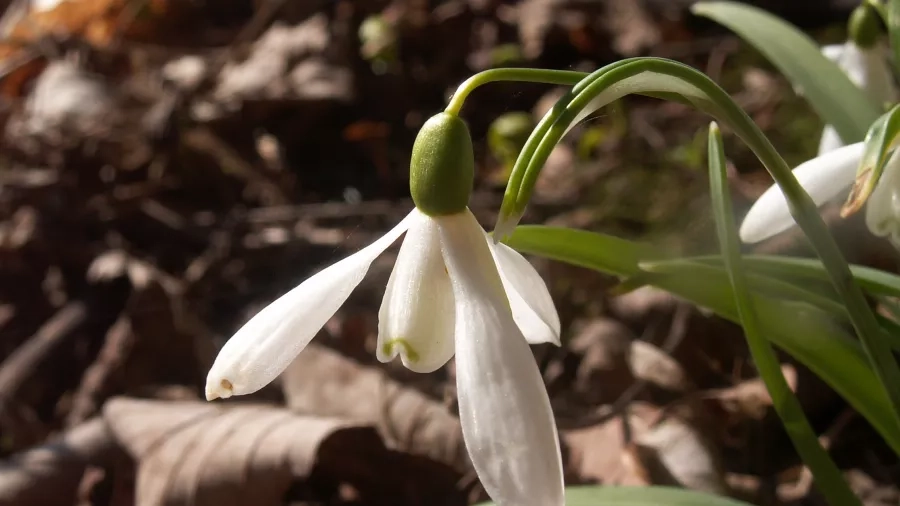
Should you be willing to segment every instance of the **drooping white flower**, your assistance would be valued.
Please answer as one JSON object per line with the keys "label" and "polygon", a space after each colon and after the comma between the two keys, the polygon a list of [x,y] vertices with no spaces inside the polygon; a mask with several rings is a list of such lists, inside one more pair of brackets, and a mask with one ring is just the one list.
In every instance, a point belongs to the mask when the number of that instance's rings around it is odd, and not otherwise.
{"label": "drooping white flower", "polygon": [[[841,147],[803,163],[793,170],[794,175],[816,204],[820,206],[837,198],[846,198],[853,183],[864,152],[864,143],[860,142]],[[895,152],[889,159],[875,188],[865,205],[866,223],[871,232],[880,237],[888,237],[895,246],[900,247],[900,177],[900,156]],[[740,232],[741,239],[747,243],[759,242],[786,230],[795,224],[789,210],[787,201],[779,186],[773,185],[752,206],[741,225]]]}
{"label": "drooping white flower", "polygon": [[[446,174],[448,155],[456,155],[462,177],[473,170],[460,161],[472,156],[468,131],[460,119],[437,116],[438,122],[425,126],[414,144],[411,189],[417,207],[391,230],[370,245],[312,276],[253,316],[224,346],[207,376],[206,395],[209,400],[252,393],[277,378],[340,307],[364,277],[373,261],[402,235],[406,234],[390,277],[379,313],[377,356],[383,363],[399,356],[404,365],[415,372],[430,372],[442,367],[455,353],[459,413],[464,439],[475,469],[491,498],[500,506],[563,506],[564,498],[560,447],[550,401],[528,343],[559,342],[560,321],[544,281],[526,259],[504,244],[494,244],[466,206],[472,178],[460,184]],[[456,142],[446,140],[458,134]]]}
{"label": "drooping white flower", "polygon": [[[868,47],[862,47],[851,39],[842,44],[827,45],[822,48],[822,54],[839,66],[852,82],[858,87],[874,102],[879,106],[897,101],[898,95],[897,86],[888,63],[889,50],[883,42],[879,41]],[[818,154],[821,155],[845,145],[835,129],[830,125],[826,125],[821,137]]]}
{"label": "drooping white flower", "polygon": [[275,379],[304,348],[362,280],[374,259],[402,235],[406,233],[380,309],[377,354],[380,361],[388,361],[399,355],[404,365],[416,372],[431,372],[442,366],[456,353],[456,372],[461,424],[473,463],[490,496],[501,505],[561,505],[563,487],[559,468],[561,459],[554,420],[543,382],[527,343],[559,342],[559,318],[542,278],[522,256],[504,244],[494,244],[468,210],[454,215],[430,217],[415,208],[404,220],[371,245],[316,274],[259,312],[225,344],[209,373],[206,390],[208,400],[252,393]]}
{"label": "drooping white flower", "polygon": [[404,365],[415,372],[431,372],[443,366],[454,354],[454,338],[458,320],[448,263],[447,239],[442,239],[443,228],[462,219],[480,234],[492,259],[493,272],[481,272],[481,283],[490,283],[495,278],[501,283],[506,299],[503,306],[515,323],[524,343],[559,343],[560,325],[558,316],[546,286],[538,273],[518,252],[501,243],[494,244],[468,210],[457,215],[431,217],[414,208],[398,225],[367,247],[319,272],[257,313],[222,348],[208,376],[207,397],[211,399],[253,393],[274,380],[302,350],[337,311],[364,277],[373,261],[402,235],[406,234],[380,308],[377,357],[386,363],[399,355]]}

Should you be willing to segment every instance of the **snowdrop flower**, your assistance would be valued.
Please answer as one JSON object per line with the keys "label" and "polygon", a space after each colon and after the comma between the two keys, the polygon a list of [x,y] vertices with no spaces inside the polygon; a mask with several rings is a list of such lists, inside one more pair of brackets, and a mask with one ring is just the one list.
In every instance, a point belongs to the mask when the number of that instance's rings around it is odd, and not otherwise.
{"label": "snowdrop flower", "polygon": [[[840,67],[851,81],[879,106],[897,101],[898,90],[888,62],[890,52],[886,44],[881,40],[876,13],[868,5],[862,5],[855,10],[850,20],[850,39],[843,44],[827,45],[822,48],[822,54]],[[826,125],[821,138],[818,154],[821,155],[845,145],[836,131],[831,125]]]}
{"label": "snowdrop flower", "polygon": [[473,179],[474,159],[467,126],[459,117],[444,113],[431,118],[423,127],[414,144],[411,165],[411,191],[416,207],[398,225],[367,247],[316,274],[259,312],[226,343],[208,374],[206,393],[208,400],[252,393],[275,379],[304,348],[362,280],[373,261],[405,232],[405,236],[379,312],[377,358],[385,363],[398,356],[404,365],[415,372],[431,372],[443,366],[455,353],[460,418],[465,442],[475,469],[489,495],[501,506],[555,506],[564,504],[560,447],[548,396],[528,343],[552,342],[559,345],[560,321],[543,280],[525,258],[503,244],[493,244],[467,207]]}
{"label": "snowdrop flower", "polygon": [[[837,149],[803,163],[794,169],[793,174],[817,205],[822,205],[838,197],[846,197],[855,179],[857,170],[864,152],[864,142],[858,142]],[[889,238],[896,247],[900,248],[900,176],[900,157],[896,151],[891,155],[873,192],[866,203],[865,216],[867,226],[874,235]],[[741,239],[747,243],[755,243],[764,240],[793,226],[794,221],[790,214],[787,202],[779,186],[773,185],[755,202],[746,216],[740,228]]]}

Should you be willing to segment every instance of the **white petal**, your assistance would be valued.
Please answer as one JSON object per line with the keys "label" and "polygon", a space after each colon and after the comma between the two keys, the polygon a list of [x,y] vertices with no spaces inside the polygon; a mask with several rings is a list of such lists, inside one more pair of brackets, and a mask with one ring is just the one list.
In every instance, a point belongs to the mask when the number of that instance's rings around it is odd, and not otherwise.
{"label": "white petal", "polygon": [[383,236],[367,247],[319,272],[270,304],[252,318],[227,342],[218,355],[207,377],[206,394],[208,400],[252,393],[269,383],[287,367],[346,300],[355,287],[361,282],[373,261],[408,229],[416,214],[412,213]]}
{"label": "white petal", "polygon": [[849,41],[837,61],[838,66],[846,73],[849,79],[866,93],[879,107],[885,103],[895,101],[897,94],[896,85],[887,61],[887,48],[880,43],[870,48],[863,49]]}
{"label": "white petal", "polygon": [[830,125],[825,125],[820,140],[818,151],[818,156],[820,156],[844,146],[845,144],[835,129],[835,128]]}
{"label": "white petal", "polygon": [[531,351],[511,315],[500,278],[479,224],[468,210],[462,214],[437,218],[440,227],[442,246],[456,301],[456,370],[460,418],[465,442],[475,469],[488,494],[500,506],[562,506],[564,502],[562,465],[556,427],[545,387]]}
{"label": "white petal", "polygon": [[551,343],[560,346],[560,324],[559,317],[546,285],[541,277],[531,264],[521,254],[504,244],[500,243],[494,244],[491,238],[487,237],[495,262],[508,297],[514,320],[530,344]]}
{"label": "white petal", "polygon": [[883,173],[866,204],[866,223],[870,231],[875,235],[882,237],[886,237],[900,232],[900,221],[898,217],[900,213],[900,196],[897,191],[898,175],[900,171],[900,150],[894,152],[886,165]]}
{"label": "white petal", "polygon": [[845,44],[841,43],[842,44],[836,44],[826,45],[821,48],[821,53],[827,58],[834,63],[838,63],[842,55],[844,54]]}
{"label": "white petal", "polygon": [[379,314],[379,330],[376,356],[381,362],[388,362],[399,354],[404,365],[412,371],[424,373],[431,372],[441,367],[453,356],[455,315],[453,292],[442,256],[439,231],[435,220],[417,211],[418,217],[408,230],[387,286]]}
{"label": "white petal", "polygon": [[[855,177],[856,171],[864,150],[863,142],[859,142],[845,146],[803,163],[794,169],[793,174],[817,205],[822,205],[849,189]],[[794,221],[790,213],[787,202],[779,186],[773,185],[753,205],[746,216],[740,228],[741,239],[747,243],[756,243],[783,231],[794,225]]]}

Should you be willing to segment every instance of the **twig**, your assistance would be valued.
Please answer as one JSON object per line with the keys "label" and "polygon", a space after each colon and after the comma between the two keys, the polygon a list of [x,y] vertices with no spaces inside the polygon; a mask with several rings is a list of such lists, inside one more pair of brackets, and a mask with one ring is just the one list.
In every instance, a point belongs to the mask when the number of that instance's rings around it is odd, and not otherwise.
{"label": "twig", "polygon": [[69,303],[61,309],[50,319],[31,337],[11,354],[7,358],[0,366],[0,399],[6,400],[12,398],[26,380],[36,371],[38,366],[54,349],[60,345],[85,323],[87,316],[87,310],[85,304],[79,300]]}
{"label": "twig", "polygon": [[[777,495],[780,500],[784,502],[792,502],[800,500],[808,495],[813,485],[813,475],[808,467],[804,466],[800,474],[795,482],[783,484],[777,487]],[[837,437],[857,414],[851,409],[847,409],[840,414],[835,422],[829,427],[827,431],[818,438],[823,448],[827,451]]]}
{"label": "twig", "polygon": [[122,315],[108,331],[106,335],[104,344],[96,359],[85,372],[82,381],[73,397],[72,406],[66,421],[67,426],[72,427],[82,422],[90,416],[97,412],[100,398],[104,393],[111,376],[116,372],[120,370],[135,342],[135,335],[131,327],[130,319],[126,316]]}
{"label": "twig", "polygon": [[95,418],[67,432],[59,439],[15,455],[5,462],[0,462],[0,505],[39,506],[64,502],[68,497],[70,505],[74,501],[81,478],[87,465],[94,464],[104,465],[112,461],[116,454],[122,452],[116,444],[104,420],[100,418]]}

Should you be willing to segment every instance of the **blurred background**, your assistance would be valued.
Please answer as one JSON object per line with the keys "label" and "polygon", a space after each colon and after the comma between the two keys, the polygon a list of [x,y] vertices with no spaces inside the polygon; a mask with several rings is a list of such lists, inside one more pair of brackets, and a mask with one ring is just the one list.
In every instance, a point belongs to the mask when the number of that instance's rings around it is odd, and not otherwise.
{"label": "blurred background", "polygon": [[[491,67],[520,66],[591,71],[618,59],[645,54],[675,59],[705,71],[735,97],[792,165],[814,156],[822,126],[810,108],[760,55],[716,24],[690,16],[690,1],[674,0],[19,0],[0,3],[0,122],[0,505],[468,505],[486,499],[465,455],[456,414],[452,363],[435,374],[419,375],[374,360],[378,308],[396,251],[381,256],[350,300],[277,382],[251,396],[210,404],[202,399],[206,372],[225,340],[255,312],[308,276],[378,237],[409,211],[409,152],[418,129],[468,76]],[[563,347],[534,347],[558,418],[568,483],[666,484],[730,495],[760,505],[821,505],[754,372],[740,328],[652,288],[617,294],[615,278],[535,259],[557,303],[563,324]],[[631,96],[604,109],[573,130],[550,156],[524,222],[573,226],[646,241],[674,254],[716,252],[706,176],[706,116],[678,104]],[[514,83],[485,85],[469,97],[462,112],[476,144],[476,189],[470,207],[492,227],[511,163],[531,128],[561,94],[545,85]],[[898,462],[874,431],[822,382],[785,356],[783,367],[825,444],[867,505],[900,505]],[[801,27],[821,43],[842,42],[854,0],[761,1],[752,2]],[[746,147],[727,137],[732,192],[739,217],[772,181]],[[850,261],[896,271],[896,253],[853,218],[834,227]],[[799,234],[790,231],[755,248],[757,252],[807,254]]]}

